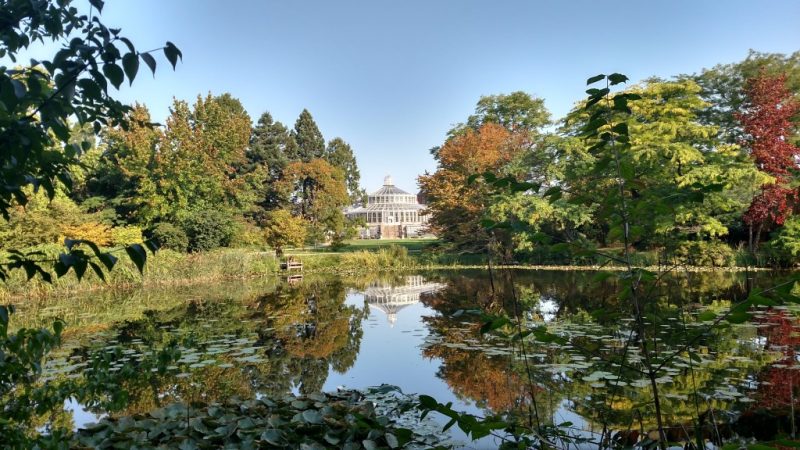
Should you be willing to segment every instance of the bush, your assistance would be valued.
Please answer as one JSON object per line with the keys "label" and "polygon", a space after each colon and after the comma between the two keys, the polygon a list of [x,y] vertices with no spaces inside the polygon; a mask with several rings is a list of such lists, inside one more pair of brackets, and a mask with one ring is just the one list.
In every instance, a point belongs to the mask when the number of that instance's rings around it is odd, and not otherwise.
{"label": "bush", "polygon": [[795,266],[800,260],[800,218],[796,217],[790,217],[780,229],[773,233],[771,241],[763,246],[762,252],[767,254],[772,265],[789,266]]}
{"label": "bush", "polygon": [[101,246],[107,246],[111,244],[113,240],[111,230],[109,226],[101,223],[93,222],[86,222],[78,225],[69,225],[62,227],[61,231],[63,238],[77,240],[87,240]]}
{"label": "bush", "polygon": [[117,246],[122,246],[137,243],[143,243],[141,227],[133,226],[121,226],[119,227],[115,227],[110,230],[110,236],[111,244]]}
{"label": "bush", "polygon": [[182,227],[188,238],[188,248],[189,252],[204,251],[219,247],[225,247],[229,246],[237,231],[237,226],[228,211],[212,209],[203,209],[205,210],[194,211],[188,214],[182,221]]}
{"label": "bush", "polygon": [[235,233],[230,242],[230,246],[236,248],[251,248],[264,246],[264,238],[262,230],[256,225],[250,222],[240,219],[235,222]]}
{"label": "bush", "polygon": [[695,266],[720,267],[730,267],[734,265],[736,261],[736,255],[732,248],[724,242],[714,240],[712,241],[684,241],[678,244],[673,253],[673,257],[676,263]]}
{"label": "bush", "polygon": [[155,225],[151,231],[150,234],[158,243],[162,248],[172,249],[176,251],[183,252],[187,250],[189,243],[188,237],[182,229],[168,222],[162,222]]}

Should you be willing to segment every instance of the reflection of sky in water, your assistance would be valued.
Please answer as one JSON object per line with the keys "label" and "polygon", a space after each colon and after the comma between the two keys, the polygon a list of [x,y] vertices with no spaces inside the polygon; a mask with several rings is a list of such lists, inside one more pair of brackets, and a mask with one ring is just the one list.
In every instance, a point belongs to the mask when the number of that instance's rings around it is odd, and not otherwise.
{"label": "reflection of sky in water", "polygon": [[[322,390],[329,391],[335,390],[339,387],[361,389],[382,384],[397,385],[404,393],[430,395],[442,403],[453,402],[454,409],[482,416],[483,411],[470,402],[457,398],[452,392],[445,381],[438,377],[437,373],[442,363],[439,358],[425,359],[422,355],[422,347],[428,331],[422,317],[438,315],[435,311],[418,302],[406,305],[392,317],[387,317],[386,313],[379,308],[371,307],[369,316],[363,323],[363,334],[358,355],[354,365],[342,375],[332,370]],[[498,444],[488,437],[475,443],[471,443],[463,448],[487,449],[497,448]],[[364,293],[350,293],[346,299],[346,304],[362,308],[365,301]],[[461,433],[458,427],[451,428],[454,439],[461,442],[469,442],[468,438]],[[441,420],[442,425],[447,421]]]}
{"label": "reflection of sky in water", "polygon": [[555,319],[558,311],[558,303],[552,298],[546,297],[542,297],[539,302],[538,310],[544,322],[549,322]]}
{"label": "reflection of sky in water", "polygon": [[72,412],[74,425],[76,428],[80,428],[84,427],[88,424],[97,422],[105,415],[97,415],[84,409],[83,405],[80,404],[69,398],[65,403],[65,410]]}

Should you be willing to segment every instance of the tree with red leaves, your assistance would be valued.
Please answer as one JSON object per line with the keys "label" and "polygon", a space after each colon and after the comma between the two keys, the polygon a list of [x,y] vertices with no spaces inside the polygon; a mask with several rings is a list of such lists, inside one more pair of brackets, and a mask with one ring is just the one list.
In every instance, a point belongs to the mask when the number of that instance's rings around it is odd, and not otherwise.
{"label": "tree with red leaves", "polygon": [[751,154],[759,169],[771,175],[775,180],[773,184],[762,186],[762,191],[753,199],[749,208],[744,216],[744,221],[749,227],[749,245],[751,252],[757,250],[762,231],[776,225],[782,225],[798,203],[797,191],[789,185],[795,175],[800,149],[788,140],[793,128],[792,118],[800,111],[800,102],[786,89],[786,75],[770,76],[763,72],[757,77],[747,81],[747,102],[743,112],[736,115],[748,137],[744,144],[750,148]]}

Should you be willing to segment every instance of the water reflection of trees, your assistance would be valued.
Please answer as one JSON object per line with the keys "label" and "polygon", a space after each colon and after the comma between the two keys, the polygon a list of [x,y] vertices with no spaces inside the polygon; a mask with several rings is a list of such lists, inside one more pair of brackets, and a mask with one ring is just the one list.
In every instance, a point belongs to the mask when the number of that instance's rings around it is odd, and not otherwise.
{"label": "water reflection of trees", "polygon": [[[142,413],[176,401],[223,401],[229,398],[251,398],[258,394],[281,395],[295,388],[304,393],[319,391],[325,382],[329,369],[343,372],[352,367],[358,352],[362,335],[361,323],[367,310],[344,304],[346,290],[342,282],[321,282],[310,282],[295,286],[282,286],[270,293],[247,299],[196,300],[166,311],[147,313],[142,319],[123,323],[96,340],[102,345],[109,340],[125,345],[139,343],[153,349],[168,347],[173,341],[179,347],[203,350],[211,348],[224,336],[229,340],[245,337],[252,339],[254,361],[243,363],[231,354],[213,355],[218,363],[189,370],[185,367],[160,373],[144,367],[141,361],[130,361],[130,369],[118,370],[113,380],[121,391],[127,393],[127,405],[116,414]],[[74,349],[71,356],[88,359],[101,348],[96,345]],[[108,403],[98,403],[90,409],[99,414],[108,408]],[[124,357],[123,353],[110,355],[109,359]]]}
{"label": "water reflection of trees", "polygon": [[[482,347],[478,321],[468,315],[452,316],[458,310],[479,308],[486,312],[514,315],[510,300],[517,297],[523,309],[522,320],[529,325],[544,325],[544,319],[553,320],[548,329],[570,337],[570,346],[528,341],[526,351],[532,358],[534,385],[541,417],[549,421],[560,404],[587,418],[587,426],[596,430],[603,421],[613,428],[653,428],[652,392],[642,373],[627,369],[620,371],[618,363],[623,358],[637,366],[635,348],[624,351],[622,344],[630,334],[629,325],[615,318],[625,316],[626,303],[617,297],[618,289],[613,282],[593,282],[591,273],[546,272],[505,274],[501,272],[490,278],[485,274],[459,274],[447,278],[448,287],[422,300],[441,314],[424,319],[437,337],[424,351],[425,356],[442,359],[442,366],[438,374],[456,393],[495,413],[507,411],[523,413],[530,398],[527,374],[518,354],[496,354]],[[691,352],[700,354],[701,363],[692,360],[686,352],[667,366],[659,386],[665,420],[672,424],[687,424],[707,410],[730,411],[747,409],[746,397],[752,387],[749,381],[770,359],[755,342],[757,330],[751,326],[719,328],[698,340]],[[653,296],[654,307],[649,318],[653,335],[642,337],[657,342],[659,354],[668,354],[701,332],[702,326],[691,313],[691,308],[728,298],[741,298],[748,284],[743,276],[727,273],[681,274],[668,278]],[[589,375],[599,371],[622,376],[618,383],[594,379]],[[543,301],[554,304],[553,310],[541,315]],[[590,315],[601,309],[608,313]],[[467,341],[476,345],[456,345]]]}

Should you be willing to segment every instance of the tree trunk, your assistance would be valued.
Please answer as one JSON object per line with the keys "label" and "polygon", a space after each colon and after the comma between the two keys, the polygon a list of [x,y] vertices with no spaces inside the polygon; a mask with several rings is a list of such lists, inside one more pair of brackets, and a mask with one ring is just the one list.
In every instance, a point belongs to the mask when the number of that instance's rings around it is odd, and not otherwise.
{"label": "tree trunk", "polygon": [[754,241],[754,249],[753,251],[754,253],[758,251],[760,240],[761,233],[763,226],[763,224],[758,224]]}

